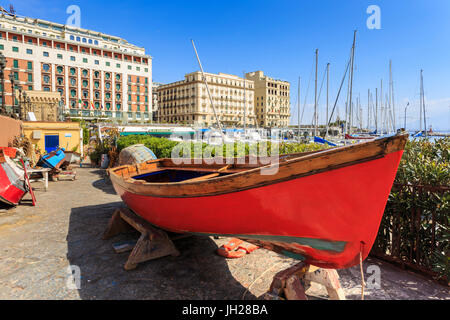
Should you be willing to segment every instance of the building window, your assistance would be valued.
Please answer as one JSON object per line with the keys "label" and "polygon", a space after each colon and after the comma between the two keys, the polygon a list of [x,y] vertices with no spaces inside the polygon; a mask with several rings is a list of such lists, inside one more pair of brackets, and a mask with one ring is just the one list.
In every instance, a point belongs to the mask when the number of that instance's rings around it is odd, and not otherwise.
{"label": "building window", "polygon": [[119,68],[122,66],[120,64],[116,64],[116,67]]}
{"label": "building window", "polygon": [[94,42],[95,45],[98,45],[99,43],[96,39]]}
{"label": "building window", "polygon": [[108,81],[105,85],[105,88],[109,90],[111,87],[111,85]]}
{"label": "building window", "polygon": [[49,53],[47,52],[43,52],[43,56],[45,57],[49,57]]}
{"label": "building window", "polygon": [[82,72],[83,77],[87,77],[88,75],[88,70],[84,69]]}
{"label": "building window", "polygon": [[50,90],[50,88],[48,87],[44,87],[44,91],[47,92],[51,91]]}
{"label": "building window", "polygon": [[110,79],[111,75],[110,73],[105,73],[105,77],[106,79]]}
{"label": "building window", "polygon": [[106,66],[110,67],[108,66],[110,66],[110,62],[106,62]]}
{"label": "building window", "polygon": [[75,78],[71,78],[70,80],[70,84],[73,86],[76,86],[76,79]]}
{"label": "building window", "polygon": [[74,68],[70,68],[70,73],[71,75],[75,75],[76,71],[76,69]]}
{"label": "building window", "polygon": [[75,56],[71,56],[70,59],[72,61],[76,61],[76,60]]}
{"label": "building window", "polygon": [[88,87],[88,81],[87,80],[83,80],[82,83],[83,87],[86,87],[84,88]]}
{"label": "building window", "polygon": [[4,50],[4,45],[2,44],[0,44],[0,50]]}
{"label": "building window", "polygon": [[43,77],[43,79],[44,83],[48,84],[50,81],[50,77],[46,75]]}
{"label": "building window", "polygon": [[132,66],[129,65],[128,68],[128,70],[132,70]]}
{"label": "building window", "polygon": [[59,59],[63,59],[63,55],[61,54],[57,54],[57,58]]}
{"label": "building window", "polygon": [[14,60],[13,63],[13,67],[15,68],[19,68],[18,61],[19,60]]}
{"label": "building window", "polygon": [[12,47],[12,51],[17,53],[18,51],[19,53],[19,48],[17,47]]}
{"label": "building window", "polygon": [[76,97],[76,90],[72,89],[71,91],[71,95],[72,97]]}
{"label": "building window", "polygon": [[56,72],[60,74],[63,73],[63,67],[62,66],[58,66],[56,70],[58,71]]}
{"label": "building window", "polygon": [[47,72],[50,70],[50,66],[47,64],[43,64],[43,69],[46,73]]}
{"label": "building window", "polygon": [[70,40],[74,41],[75,39],[75,38],[72,34],[70,37]]}
{"label": "building window", "polygon": [[33,54],[33,50],[31,49],[27,49],[26,52],[28,54]]}
{"label": "building window", "polygon": [[99,65],[99,60],[96,60],[94,61],[95,65]]}
{"label": "building window", "polygon": [[28,74],[28,82],[33,82],[33,75],[32,74]]}
{"label": "building window", "polygon": [[87,58],[83,58],[83,63],[88,63],[88,59]]}

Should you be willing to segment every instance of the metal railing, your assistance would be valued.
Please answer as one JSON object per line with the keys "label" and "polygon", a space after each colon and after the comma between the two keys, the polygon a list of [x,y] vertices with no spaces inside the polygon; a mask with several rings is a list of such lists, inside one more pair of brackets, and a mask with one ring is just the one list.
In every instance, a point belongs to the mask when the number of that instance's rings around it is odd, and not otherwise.
{"label": "metal railing", "polygon": [[390,195],[377,238],[372,250],[371,255],[396,264],[428,275],[445,282],[449,281],[449,261],[448,256],[450,252],[449,235],[449,212],[450,186],[433,186],[402,184],[395,184]]}

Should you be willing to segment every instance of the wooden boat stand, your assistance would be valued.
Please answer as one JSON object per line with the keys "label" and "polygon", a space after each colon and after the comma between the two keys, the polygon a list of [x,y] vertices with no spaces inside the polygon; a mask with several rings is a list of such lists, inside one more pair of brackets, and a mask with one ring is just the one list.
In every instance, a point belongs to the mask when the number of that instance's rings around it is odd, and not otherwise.
{"label": "wooden boat stand", "polygon": [[136,269],[139,263],[145,262],[167,256],[173,256],[175,257],[180,255],[173,242],[175,240],[188,237],[191,235],[176,235],[171,238],[165,231],[156,228],[127,208],[116,209],[103,236],[103,240],[109,239],[121,233],[126,233],[131,231],[134,229],[142,234],[133,249],[132,247],[131,253],[124,267],[128,271]]}
{"label": "wooden boat stand", "polygon": [[326,287],[330,300],[346,300],[345,295],[339,281],[339,277],[336,270],[328,269],[321,269],[302,262],[301,263],[282,271],[275,275],[269,291],[265,296],[265,300],[308,300],[305,292],[310,286],[312,281]]}

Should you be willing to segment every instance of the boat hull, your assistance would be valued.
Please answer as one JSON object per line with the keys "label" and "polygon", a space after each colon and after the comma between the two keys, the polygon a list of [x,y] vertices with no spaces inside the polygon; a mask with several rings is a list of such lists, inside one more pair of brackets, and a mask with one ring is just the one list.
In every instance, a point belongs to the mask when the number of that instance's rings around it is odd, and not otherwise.
{"label": "boat hull", "polygon": [[0,164],[0,201],[9,205],[15,206],[19,204],[19,203],[25,195],[26,191],[24,186],[24,182],[15,172],[9,165],[9,164],[5,162]]}
{"label": "boat hull", "polygon": [[366,259],[374,243],[403,152],[401,149],[378,158],[276,183],[238,191],[198,197],[167,197],[151,196],[134,192],[118,181],[116,177],[112,176],[114,188],[129,208],[149,222],[165,230],[180,233],[190,233],[202,235],[217,235],[238,237],[319,267],[337,269],[348,268],[360,263],[360,254]]}

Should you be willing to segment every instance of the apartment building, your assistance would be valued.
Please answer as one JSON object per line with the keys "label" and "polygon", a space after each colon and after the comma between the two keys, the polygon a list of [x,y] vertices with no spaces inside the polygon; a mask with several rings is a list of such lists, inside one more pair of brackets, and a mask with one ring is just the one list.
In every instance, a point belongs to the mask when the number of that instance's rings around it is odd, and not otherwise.
{"label": "apartment building", "polygon": [[129,43],[121,38],[89,30],[77,28],[37,19],[19,17],[4,13],[0,14],[0,52],[5,56],[7,61],[4,76],[5,104],[9,106],[19,101],[13,101],[13,88],[8,76],[13,73],[16,89],[20,86],[25,91],[59,92],[65,109],[65,113],[75,117],[105,117],[129,120],[147,120],[152,118],[152,57],[146,54],[144,49]]}
{"label": "apartment building", "polygon": [[281,128],[289,126],[291,114],[290,97],[290,83],[286,81],[274,79],[265,75],[263,71],[254,71],[246,74],[246,78],[254,82],[255,90],[254,108],[255,108],[256,119],[260,127],[268,127],[272,128],[276,127]]}
{"label": "apartment building", "polygon": [[[162,123],[174,123],[204,126],[210,126],[216,124],[216,120],[204,80],[201,72],[194,72],[185,75],[185,80],[159,86],[156,89],[158,96],[158,121]],[[240,127],[244,125],[244,118],[246,123],[249,127],[256,125],[256,119],[254,105],[254,82],[237,76],[221,73],[217,74],[205,73],[206,80],[211,93],[213,102],[218,116],[222,124],[229,127]],[[246,118],[244,115],[244,108],[246,108]]]}

